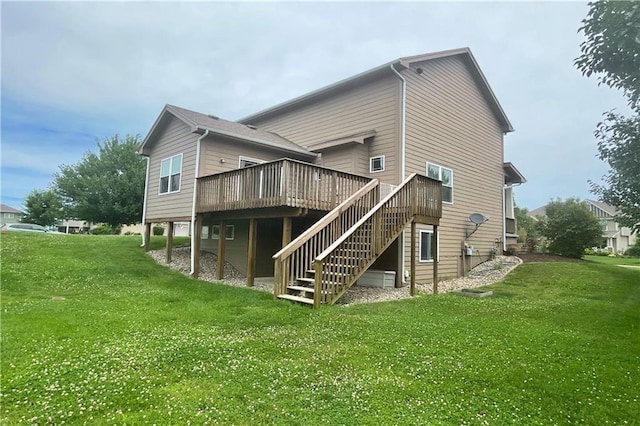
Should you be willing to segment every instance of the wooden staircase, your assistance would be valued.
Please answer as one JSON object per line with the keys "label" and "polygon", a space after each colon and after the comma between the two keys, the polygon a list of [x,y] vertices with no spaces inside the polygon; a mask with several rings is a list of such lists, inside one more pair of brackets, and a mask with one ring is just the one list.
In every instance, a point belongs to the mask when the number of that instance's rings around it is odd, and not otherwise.
{"label": "wooden staircase", "polygon": [[414,173],[379,203],[379,184],[377,180],[371,182],[350,197],[275,255],[275,276],[274,295],[279,298],[318,307],[322,304],[334,304],[403,231],[407,225],[416,219],[423,223],[438,224],[441,216],[441,182]]}

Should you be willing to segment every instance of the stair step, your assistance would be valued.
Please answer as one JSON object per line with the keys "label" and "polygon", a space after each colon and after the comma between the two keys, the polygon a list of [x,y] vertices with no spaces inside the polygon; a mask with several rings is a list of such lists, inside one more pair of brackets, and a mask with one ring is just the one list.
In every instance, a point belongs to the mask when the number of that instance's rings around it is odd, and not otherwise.
{"label": "stair step", "polygon": [[297,296],[286,294],[281,294],[277,296],[279,299],[283,299],[300,303],[306,304],[313,305],[314,301],[314,300],[309,298]]}
{"label": "stair step", "polygon": [[303,282],[313,284],[315,283],[315,278],[299,277],[301,278],[297,278],[298,283],[299,282]]}
{"label": "stair step", "polygon": [[302,286],[291,285],[287,286],[288,291],[289,290],[307,292],[312,293],[314,292],[314,288],[306,287]]}

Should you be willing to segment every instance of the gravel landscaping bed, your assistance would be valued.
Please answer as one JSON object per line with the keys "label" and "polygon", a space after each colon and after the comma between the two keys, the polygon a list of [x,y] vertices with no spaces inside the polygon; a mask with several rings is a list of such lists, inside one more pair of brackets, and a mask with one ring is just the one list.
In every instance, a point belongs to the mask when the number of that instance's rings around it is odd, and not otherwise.
{"label": "gravel landscaping bed", "polygon": [[[468,288],[475,288],[491,284],[501,280],[508,273],[523,262],[517,257],[513,256],[498,256],[494,259],[483,263],[472,269],[466,277],[440,281],[438,285],[438,292],[443,293]],[[411,297],[409,293],[409,286],[399,288],[387,289],[352,286],[337,303],[344,306],[361,303],[368,303],[397,300]],[[225,263],[225,279],[221,281],[215,279],[217,264],[217,256],[212,253],[202,251],[201,256],[201,263],[199,279],[214,282],[220,282],[224,284],[246,288],[246,282],[244,276],[228,262]],[[148,251],[148,254],[158,262],[182,273],[188,276],[190,269],[190,247],[173,248],[172,261],[168,266],[165,262],[165,250]],[[256,278],[253,289],[268,292],[273,292],[273,278]],[[432,283],[417,283],[416,288],[419,293],[432,293]]]}

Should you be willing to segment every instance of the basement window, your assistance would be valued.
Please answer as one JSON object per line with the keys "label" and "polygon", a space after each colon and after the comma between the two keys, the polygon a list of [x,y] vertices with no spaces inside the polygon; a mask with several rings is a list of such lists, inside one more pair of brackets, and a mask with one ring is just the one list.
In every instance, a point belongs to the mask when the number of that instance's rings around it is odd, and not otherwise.
{"label": "basement window", "polygon": [[[433,248],[434,234],[432,230],[420,230],[419,247],[419,262],[433,262]],[[439,253],[439,246],[438,251]]]}
{"label": "basement window", "polygon": [[[226,232],[226,240],[234,240],[234,236],[235,232],[234,225],[227,225],[225,226]],[[212,233],[212,239],[217,240],[219,239],[220,233],[220,226],[218,225],[213,225],[211,235]]]}
{"label": "basement window", "polygon": [[370,160],[370,172],[372,173],[384,171],[385,167],[385,156],[383,155],[381,156],[371,157]]}

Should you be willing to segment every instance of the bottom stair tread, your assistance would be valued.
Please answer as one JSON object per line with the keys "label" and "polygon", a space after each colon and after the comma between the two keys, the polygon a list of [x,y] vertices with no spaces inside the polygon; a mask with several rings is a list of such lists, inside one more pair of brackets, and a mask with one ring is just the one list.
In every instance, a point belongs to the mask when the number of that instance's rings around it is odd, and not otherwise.
{"label": "bottom stair tread", "polygon": [[277,296],[278,298],[297,302],[307,304],[311,304],[311,306],[314,302],[314,300],[313,299],[297,296],[286,294],[281,294]]}

